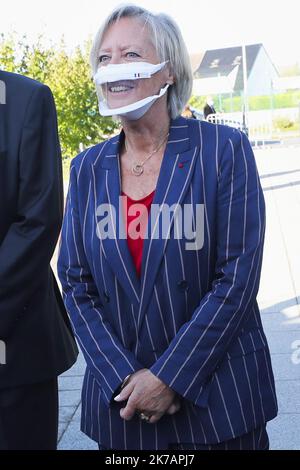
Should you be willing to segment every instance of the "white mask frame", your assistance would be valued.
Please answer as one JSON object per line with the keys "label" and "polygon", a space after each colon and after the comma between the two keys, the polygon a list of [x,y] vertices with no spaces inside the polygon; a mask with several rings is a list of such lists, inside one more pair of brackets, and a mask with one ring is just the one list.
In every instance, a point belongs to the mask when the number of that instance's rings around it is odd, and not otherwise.
{"label": "white mask frame", "polygon": [[[153,64],[146,62],[132,62],[128,64],[110,64],[104,67],[100,67],[94,77],[94,79],[96,86],[100,86],[106,83],[111,83],[124,80],[136,80],[144,78],[150,78],[164,67],[168,61],[157,64]],[[99,99],[99,111],[102,116],[123,116],[130,120],[136,120],[141,118],[150,108],[154,103],[166,93],[170,85],[171,84],[166,84],[157,95],[150,96],[138,101],[122,107],[116,108],[109,108],[105,99]]]}

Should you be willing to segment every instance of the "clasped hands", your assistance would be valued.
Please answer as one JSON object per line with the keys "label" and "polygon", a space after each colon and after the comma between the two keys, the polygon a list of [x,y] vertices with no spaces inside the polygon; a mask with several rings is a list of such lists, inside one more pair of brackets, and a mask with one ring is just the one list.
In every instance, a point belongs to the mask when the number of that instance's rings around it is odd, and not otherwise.
{"label": "clasped hands", "polygon": [[143,369],[131,375],[126,385],[115,399],[116,402],[122,402],[127,400],[125,407],[120,410],[120,416],[125,420],[131,420],[135,414],[139,414],[140,417],[149,423],[153,424],[159,421],[164,414],[174,415],[181,407],[178,395],[158,378],[147,369]]}

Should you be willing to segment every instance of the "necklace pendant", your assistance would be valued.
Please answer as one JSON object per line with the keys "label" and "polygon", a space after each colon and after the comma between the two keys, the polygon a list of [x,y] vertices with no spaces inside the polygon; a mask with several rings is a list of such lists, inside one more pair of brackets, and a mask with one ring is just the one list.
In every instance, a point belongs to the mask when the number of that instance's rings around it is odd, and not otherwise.
{"label": "necklace pendant", "polygon": [[140,176],[144,173],[144,169],[142,165],[136,164],[132,167],[132,174],[136,176]]}

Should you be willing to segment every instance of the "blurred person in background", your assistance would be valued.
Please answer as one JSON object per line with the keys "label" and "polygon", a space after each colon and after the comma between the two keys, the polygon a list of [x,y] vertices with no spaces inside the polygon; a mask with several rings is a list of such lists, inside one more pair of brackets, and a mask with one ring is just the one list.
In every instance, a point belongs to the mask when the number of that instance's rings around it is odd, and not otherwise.
{"label": "blurred person in background", "polygon": [[216,114],[216,111],[214,105],[213,99],[210,97],[208,97],[207,101],[203,109],[204,119],[206,119],[209,115]]}

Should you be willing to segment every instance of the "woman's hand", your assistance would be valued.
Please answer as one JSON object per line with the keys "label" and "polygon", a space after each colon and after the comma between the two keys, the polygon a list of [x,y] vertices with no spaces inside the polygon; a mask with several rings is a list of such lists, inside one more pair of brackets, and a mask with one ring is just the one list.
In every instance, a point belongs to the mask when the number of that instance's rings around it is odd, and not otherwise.
{"label": "woman's hand", "polygon": [[166,414],[172,415],[176,413],[180,410],[181,406],[181,404],[180,400],[176,394],[174,400],[169,408],[166,412]]}
{"label": "woman's hand", "polygon": [[127,384],[121,392],[115,399],[115,401],[120,402],[127,400],[125,408],[121,408],[120,415],[123,419],[128,420],[132,419],[136,412],[141,412],[145,415],[150,417],[149,422],[152,424],[158,422],[161,417],[165,414],[175,414],[180,408],[180,402],[175,392],[154,375],[147,369],[142,369],[131,376]]}

